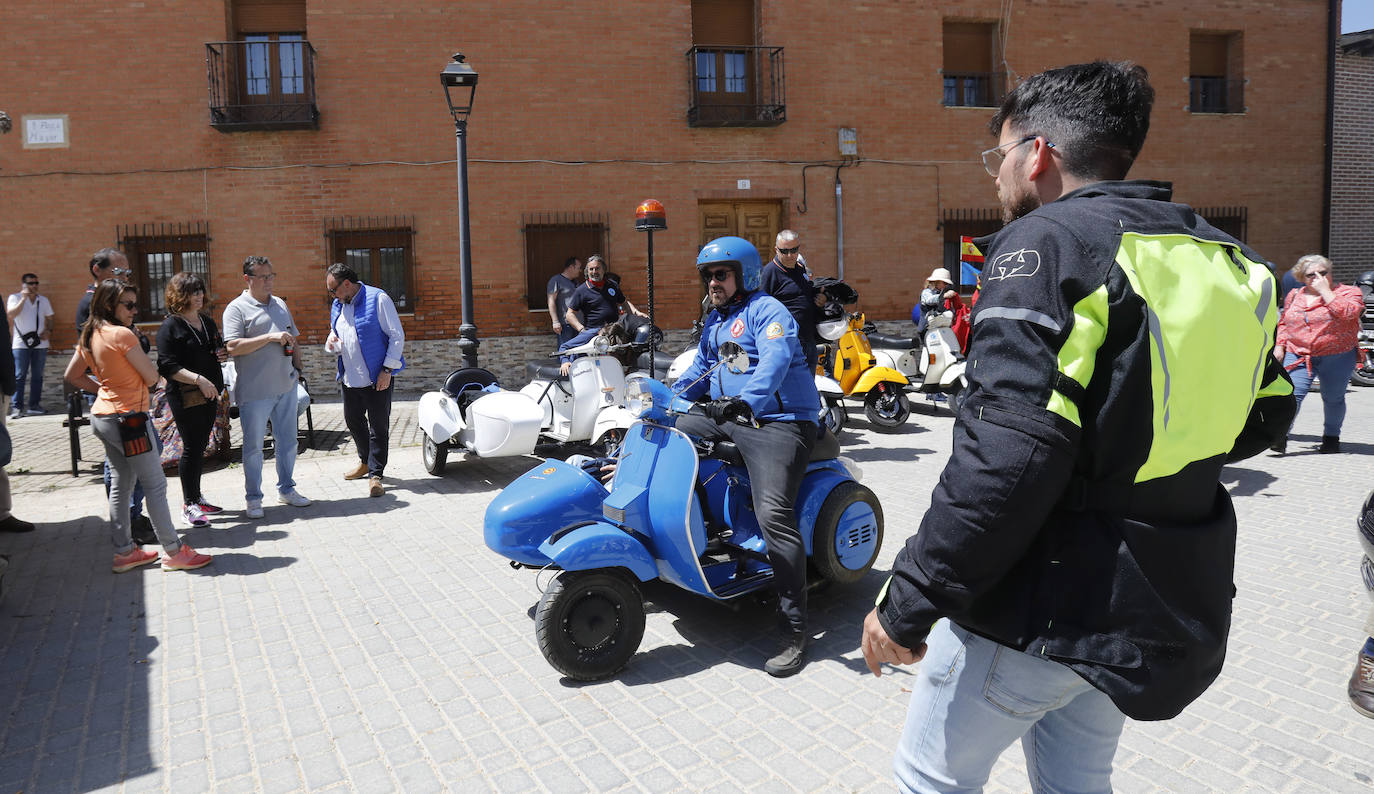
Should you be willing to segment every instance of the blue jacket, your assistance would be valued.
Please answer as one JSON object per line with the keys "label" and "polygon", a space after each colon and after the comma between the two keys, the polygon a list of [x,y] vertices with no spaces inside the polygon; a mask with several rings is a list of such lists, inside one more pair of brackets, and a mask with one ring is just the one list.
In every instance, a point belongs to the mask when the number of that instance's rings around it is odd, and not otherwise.
{"label": "blue jacket", "polygon": [[[380,375],[389,345],[389,339],[382,330],[379,322],[377,308],[380,289],[359,282],[359,294],[353,299],[354,309],[354,323],[361,351],[372,382],[376,382]],[[335,298],[331,306],[330,324],[332,329],[338,319],[342,309],[342,302]],[[337,358],[337,369],[336,380],[342,382],[343,376],[343,359],[341,355]],[[402,357],[401,366],[393,371],[393,375],[406,367]]]}
{"label": "blue jacket", "polygon": [[737,396],[748,402],[757,420],[816,422],[820,406],[819,396],[798,339],[798,329],[789,311],[777,299],[756,290],[742,301],[711,312],[702,333],[696,358],[677,383],[690,384],[718,361],[717,348],[726,341],[735,341],[749,354],[750,365],[744,373],[734,374],[724,367],[719,368],[707,379],[682,389],[682,396],[693,399],[709,392],[710,397]]}

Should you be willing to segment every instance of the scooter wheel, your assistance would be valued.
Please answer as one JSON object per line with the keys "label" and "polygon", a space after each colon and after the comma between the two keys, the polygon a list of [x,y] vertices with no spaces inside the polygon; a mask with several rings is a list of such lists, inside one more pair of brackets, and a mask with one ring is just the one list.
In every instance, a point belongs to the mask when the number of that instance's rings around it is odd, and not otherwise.
{"label": "scooter wheel", "polygon": [[852,584],[862,579],[872,567],[882,546],[883,536],[883,513],[876,495],[868,488],[850,479],[838,484],[826,498],[817,516],[812,536],[812,560],[817,572],[824,579],[841,584]]}
{"label": "scooter wheel", "polygon": [[585,681],[604,679],[621,670],[638,649],[645,630],[645,608],[637,584],[623,575],[610,571],[564,572],[553,581],[542,597],[536,611],[536,636],[541,652],[550,665],[568,678]]}
{"label": "scooter wheel", "polygon": [[830,395],[823,395],[824,409],[822,420],[832,435],[838,435],[843,429],[847,420],[847,410],[840,399]]}
{"label": "scooter wheel", "polygon": [[866,394],[864,400],[865,415],[876,431],[887,433],[896,432],[907,420],[911,412],[909,399],[904,391],[894,384],[881,383]]}
{"label": "scooter wheel", "polygon": [[1374,386],[1374,356],[1370,356],[1370,352],[1360,347],[1357,351],[1357,364],[1351,375],[1350,381],[1352,385],[1363,386]]}
{"label": "scooter wheel", "polygon": [[445,469],[449,446],[447,442],[439,443],[435,442],[427,433],[423,433],[422,455],[424,466],[427,472],[434,476],[442,475]]}
{"label": "scooter wheel", "polygon": [[957,416],[962,398],[962,393],[965,384],[962,378],[952,384],[949,392],[947,392],[947,403],[951,413]]}

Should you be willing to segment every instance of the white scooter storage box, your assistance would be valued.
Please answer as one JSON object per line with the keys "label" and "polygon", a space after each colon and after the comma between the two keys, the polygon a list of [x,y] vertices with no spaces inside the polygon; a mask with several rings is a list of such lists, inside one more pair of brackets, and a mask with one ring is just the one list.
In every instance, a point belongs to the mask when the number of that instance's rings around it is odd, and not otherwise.
{"label": "white scooter storage box", "polygon": [[518,392],[502,392],[485,395],[468,406],[468,424],[472,431],[472,450],[482,457],[512,456],[532,453],[538,439],[543,419],[543,408],[528,397]]}

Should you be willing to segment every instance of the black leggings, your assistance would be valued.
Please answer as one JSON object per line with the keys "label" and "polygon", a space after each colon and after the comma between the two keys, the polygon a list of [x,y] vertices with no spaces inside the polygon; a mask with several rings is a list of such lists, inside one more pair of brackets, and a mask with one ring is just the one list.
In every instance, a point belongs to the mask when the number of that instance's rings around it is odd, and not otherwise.
{"label": "black leggings", "polygon": [[178,467],[184,505],[201,501],[201,480],[204,464],[204,454],[214,424],[217,404],[214,400],[194,407],[183,407],[174,402],[169,401],[175,423],[181,437],[183,448]]}

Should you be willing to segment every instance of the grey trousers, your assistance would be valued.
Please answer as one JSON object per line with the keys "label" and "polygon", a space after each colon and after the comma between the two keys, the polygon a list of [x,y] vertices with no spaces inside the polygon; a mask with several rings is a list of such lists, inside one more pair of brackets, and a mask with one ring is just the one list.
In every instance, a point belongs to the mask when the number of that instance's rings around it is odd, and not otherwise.
{"label": "grey trousers", "polygon": [[166,496],[166,480],[157,451],[159,447],[152,435],[152,421],[145,423],[145,431],[149,436],[150,451],[130,457],[125,457],[120,432],[119,418],[113,415],[91,415],[91,425],[95,435],[105,447],[112,476],[109,498],[112,540],[116,554],[124,554],[134,549],[130,525],[130,495],[136,483],[142,483],[145,496],[145,508],[160,544],[168,555],[175,555],[181,545],[173,524]]}

